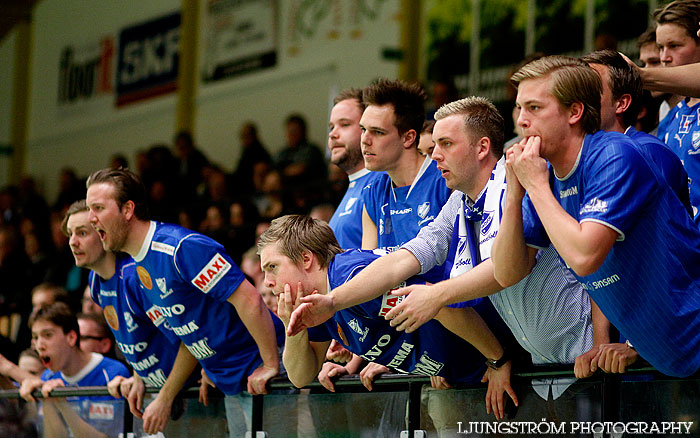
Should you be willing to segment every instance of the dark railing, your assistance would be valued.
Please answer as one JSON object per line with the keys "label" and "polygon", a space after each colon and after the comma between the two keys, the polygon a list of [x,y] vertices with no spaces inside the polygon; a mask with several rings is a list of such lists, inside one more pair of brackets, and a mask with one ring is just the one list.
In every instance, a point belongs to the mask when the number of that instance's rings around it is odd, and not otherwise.
{"label": "dark railing", "polygon": [[[574,377],[570,367],[537,367],[536,369],[515,373],[512,380],[520,401],[520,407],[508,406],[506,422],[499,422],[485,412],[486,385],[459,386],[447,391],[432,391],[428,389],[430,381],[426,376],[386,375],[375,380],[371,394],[366,390],[357,376],[344,376],[335,382],[336,392],[331,394],[316,381],[301,391],[293,387],[287,379],[276,378],[268,384],[269,395],[252,397],[251,428],[253,437],[269,436],[332,437],[399,436],[403,437],[444,436],[439,431],[450,430],[450,436],[469,436],[473,433],[483,436],[531,436],[549,433],[560,435],[599,436],[699,436],[700,406],[700,375],[681,380],[660,375],[652,368],[637,368],[623,375],[600,373],[567,386]],[[165,436],[210,436],[225,435],[225,413],[222,394],[215,390],[210,396],[210,406],[205,408],[197,402],[198,388],[188,388],[178,397],[180,406],[173,409],[173,417],[181,417],[170,422]],[[106,387],[81,387],[77,388],[58,388],[50,394],[55,397],[98,396],[108,395]],[[140,420],[134,418],[125,406],[113,412],[123,412],[123,425],[119,431],[125,436],[143,437]],[[1,390],[0,398],[19,399],[18,390]],[[157,388],[148,388],[147,393],[157,393]],[[42,396],[38,391],[34,395],[39,400]]]}

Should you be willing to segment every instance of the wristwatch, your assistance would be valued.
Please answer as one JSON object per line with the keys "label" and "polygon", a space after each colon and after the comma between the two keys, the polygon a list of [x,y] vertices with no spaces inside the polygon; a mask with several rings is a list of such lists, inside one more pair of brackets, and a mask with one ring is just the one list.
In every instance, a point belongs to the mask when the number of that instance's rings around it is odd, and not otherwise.
{"label": "wristwatch", "polygon": [[485,363],[488,367],[492,369],[497,370],[507,362],[510,360],[510,356],[507,349],[504,349],[504,352],[500,359],[487,359]]}

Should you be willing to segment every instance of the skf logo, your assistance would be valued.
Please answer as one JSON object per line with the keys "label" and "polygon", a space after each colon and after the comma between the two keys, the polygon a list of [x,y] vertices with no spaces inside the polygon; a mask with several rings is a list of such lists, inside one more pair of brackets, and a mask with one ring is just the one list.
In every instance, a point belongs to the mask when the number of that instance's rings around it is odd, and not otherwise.
{"label": "skf logo", "polygon": [[430,202],[426,202],[422,204],[417,208],[417,212],[418,216],[422,219],[426,219],[425,218],[429,212],[430,208]]}
{"label": "skf logo", "polygon": [[689,115],[682,115],[678,133],[682,134],[686,134],[690,132],[690,127],[692,124],[695,117],[695,116],[696,115],[693,114]]}
{"label": "skf logo", "polygon": [[137,266],[137,273],[139,278],[141,282],[147,289],[151,290],[153,286],[152,281],[150,275],[146,269],[141,266]]}
{"label": "skf logo", "polygon": [[230,270],[231,266],[222,255],[217,253],[192,281],[192,284],[203,292],[206,293],[213,288],[224,275]]}

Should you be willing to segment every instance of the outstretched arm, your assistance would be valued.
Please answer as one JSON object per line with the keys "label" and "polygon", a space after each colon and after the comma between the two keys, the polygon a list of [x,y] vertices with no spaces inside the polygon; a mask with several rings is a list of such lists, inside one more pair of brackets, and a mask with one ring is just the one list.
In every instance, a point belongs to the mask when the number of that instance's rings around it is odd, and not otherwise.
{"label": "outstretched arm", "polygon": [[279,374],[279,357],[274,326],[269,312],[257,290],[245,279],[227,300],[235,307],[240,318],[257,344],[263,363],[260,367],[255,370],[248,378],[248,391],[252,394],[266,394],[266,384],[269,379]]}
{"label": "outstretched arm", "polygon": [[[21,384],[24,379],[35,377],[30,373],[22,369],[17,365],[10,361],[2,355],[0,353],[0,375],[8,377]],[[14,384],[11,388],[14,389]]]}
{"label": "outstretched arm", "polygon": [[289,336],[298,333],[306,328],[321,324],[330,318],[338,311],[370,300],[377,297],[390,290],[407,278],[420,272],[420,264],[413,254],[403,248],[399,250],[376,259],[349,281],[325,295],[316,294],[303,297],[300,300],[302,304],[293,312],[287,332]]}

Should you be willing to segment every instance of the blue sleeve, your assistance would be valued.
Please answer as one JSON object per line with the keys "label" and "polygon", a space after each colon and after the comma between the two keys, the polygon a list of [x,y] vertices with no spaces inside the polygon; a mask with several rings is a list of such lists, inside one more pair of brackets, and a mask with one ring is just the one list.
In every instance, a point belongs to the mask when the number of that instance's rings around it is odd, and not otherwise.
{"label": "blue sleeve", "polygon": [[605,224],[613,228],[623,237],[625,232],[642,214],[658,189],[658,180],[646,161],[633,145],[624,143],[620,141],[610,141],[608,147],[601,149],[599,154],[586,161],[585,176],[585,189],[580,202],[579,222],[592,221]]}
{"label": "blue sleeve", "polygon": [[378,205],[377,196],[377,190],[380,189],[384,180],[381,178],[379,178],[364,188],[361,193],[362,201],[367,212],[372,221],[377,225],[377,203]]}
{"label": "blue sleeve", "polygon": [[90,288],[90,293],[92,300],[96,303],[101,306],[99,299],[99,291],[96,291],[96,279],[96,275],[94,271],[90,271],[88,275],[88,284]]}
{"label": "blue sleeve", "polygon": [[333,339],[329,331],[328,324],[335,323],[335,319],[332,319],[327,322],[318,326],[312,327],[307,329],[308,333],[309,341],[314,342],[327,342]]}
{"label": "blue sleeve", "polygon": [[549,238],[531,201],[527,192],[522,202],[523,230],[526,244],[542,249],[549,247],[550,242]]}
{"label": "blue sleeve", "polygon": [[199,234],[192,234],[181,241],[180,245],[174,256],[174,261],[183,281],[187,282],[197,290],[221,302],[225,302],[245,279],[244,275],[226,252],[222,245],[207,237]]}

